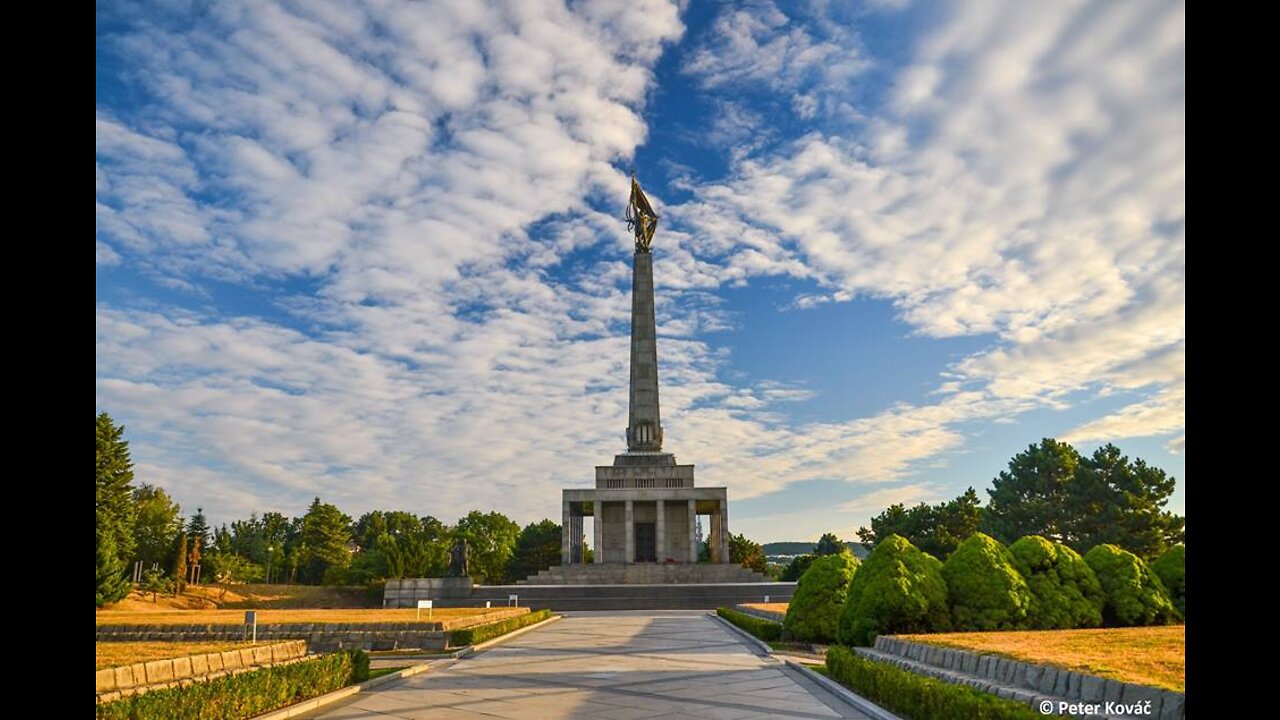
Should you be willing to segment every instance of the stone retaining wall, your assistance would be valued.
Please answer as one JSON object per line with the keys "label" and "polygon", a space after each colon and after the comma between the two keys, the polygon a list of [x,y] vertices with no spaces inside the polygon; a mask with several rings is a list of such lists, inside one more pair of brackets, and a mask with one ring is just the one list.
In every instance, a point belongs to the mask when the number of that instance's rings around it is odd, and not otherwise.
{"label": "stone retaining wall", "polygon": [[1181,693],[1089,675],[1052,666],[1023,662],[998,656],[904,640],[896,637],[882,635],[877,637],[873,648],[853,648],[857,653],[867,658],[890,663],[908,670],[958,684],[964,684],[1007,698],[1027,703],[1033,707],[1046,700],[1088,704],[1101,708],[1098,712],[1078,714],[1089,717],[1110,717],[1105,711],[1108,703],[1117,706],[1150,703],[1150,712],[1140,716],[1164,720],[1183,720],[1185,695]]}
{"label": "stone retaining wall", "polygon": [[[441,649],[445,647],[444,623],[438,622],[409,623],[303,623],[259,624],[257,628],[257,641],[286,640],[305,640],[313,652],[329,652],[341,649],[386,650],[408,648]],[[157,642],[240,641],[247,639],[245,626],[240,624],[226,625],[203,624],[199,625],[97,625],[97,642],[130,642],[153,641]]]}
{"label": "stone retaining wall", "polygon": [[124,696],[175,685],[208,680],[225,675],[303,659],[307,652],[307,642],[298,640],[267,645],[136,663],[96,671],[96,689],[98,702],[107,702]]}

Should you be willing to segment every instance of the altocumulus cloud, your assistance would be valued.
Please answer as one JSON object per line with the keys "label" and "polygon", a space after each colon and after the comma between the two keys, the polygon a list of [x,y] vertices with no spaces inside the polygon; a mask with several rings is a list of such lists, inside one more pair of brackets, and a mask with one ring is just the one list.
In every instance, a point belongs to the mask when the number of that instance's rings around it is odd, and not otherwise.
{"label": "altocumulus cloud", "polygon": [[[145,5],[113,4],[98,47],[149,100],[138,104],[100,103],[97,112],[97,263],[193,291],[190,303],[99,301],[97,404],[129,423],[140,472],[223,518],[271,506],[295,513],[315,493],[352,511],[399,506],[452,517],[474,507],[499,508],[524,521],[553,513],[557,487],[588,479],[591,466],[616,452],[625,422],[627,239],[614,216],[624,166],[649,132],[642,116],[659,58],[685,35],[677,4],[656,2],[216,3],[193,14]],[[1138,391],[1141,401],[1069,431],[1073,439],[1177,433],[1183,447],[1183,22],[1180,4],[1010,5],[937,11],[904,65],[877,64],[853,31],[814,10],[793,23],[772,3],[729,8],[683,56],[683,68],[734,118],[723,143],[765,121],[733,97],[735,86],[763,81],[809,129],[797,137],[734,150],[725,178],[690,181],[691,199],[665,206],[664,252],[659,258],[665,425],[708,483],[730,482],[736,498],[762,495],[803,479],[836,478],[890,486],[966,443],[962,425],[1068,401],[1071,392]],[[804,392],[767,383],[746,387],[718,377],[723,357],[699,337],[727,325],[713,297],[716,287],[779,274],[814,281],[823,290],[800,305],[866,296],[891,298],[914,331],[935,337],[989,332],[994,345],[956,363],[930,404],[898,404],[870,417],[808,424],[790,422],[784,408]],[[268,312],[228,312],[203,302],[212,281],[267,299]],[[891,80],[883,103],[854,109],[841,94],[865,74]],[[571,274],[547,271],[603,244],[617,261],[591,260]],[[870,497],[921,498],[934,492],[917,482]]]}

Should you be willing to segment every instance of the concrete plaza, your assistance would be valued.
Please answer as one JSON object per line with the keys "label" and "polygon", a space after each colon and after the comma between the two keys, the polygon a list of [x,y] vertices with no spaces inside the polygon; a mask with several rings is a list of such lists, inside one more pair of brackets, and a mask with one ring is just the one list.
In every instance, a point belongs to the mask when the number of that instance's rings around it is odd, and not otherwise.
{"label": "concrete plaza", "polygon": [[347,720],[362,718],[599,718],[603,720],[629,720],[643,718],[864,718],[868,717],[795,671],[771,658],[760,657],[738,635],[702,611],[638,611],[630,612],[577,612],[471,657],[431,668],[428,672],[356,696],[349,701],[324,708],[307,717]]}

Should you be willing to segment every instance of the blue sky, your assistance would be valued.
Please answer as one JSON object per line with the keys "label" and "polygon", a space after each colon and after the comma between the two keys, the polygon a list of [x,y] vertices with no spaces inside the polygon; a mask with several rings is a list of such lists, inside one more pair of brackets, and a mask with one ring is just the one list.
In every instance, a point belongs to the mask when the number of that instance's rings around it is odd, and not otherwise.
{"label": "blue sky", "polygon": [[654,242],[666,449],[697,466],[699,484],[729,487],[732,529],[762,541],[847,537],[890,502],[939,501],[988,484],[1014,453],[1049,435],[1088,451],[1109,440],[1179,478],[1171,509],[1184,513],[1185,387],[1185,21],[1182,3],[671,2],[667,1],[525,2],[99,4],[97,44],[97,406],[126,424],[140,480],[166,486],[189,512],[201,505],[216,523],[270,509],[297,515],[317,495],[351,513],[400,508],[452,521],[474,508],[501,510],[522,523],[558,515],[560,487],[590,485],[594,469],[624,447],[630,242],[621,217],[633,166],[663,219]]}

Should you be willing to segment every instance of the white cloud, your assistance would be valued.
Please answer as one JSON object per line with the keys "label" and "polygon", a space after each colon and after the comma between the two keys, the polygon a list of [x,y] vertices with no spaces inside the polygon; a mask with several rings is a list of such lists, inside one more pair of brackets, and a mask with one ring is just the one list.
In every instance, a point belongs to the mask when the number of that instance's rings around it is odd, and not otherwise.
{"label": "white cloud", "polygon": [[[670,2],[547,3],[217,4],[195,25],[144,13],[112,44],[156,104],[98,110],[98,262],[127,262],[196,294],[209,277],[260,290],[283,319],[156,308],[98,306],[98,404],[130,425],[140,471],[221,518],[271,507],[297,513],[317,493],[351,511],[393,506],[451,516],[493,506],[525,521],[554,514],[560,486],[582,484],[623,445],[629,240],[611,210],[626,179],[614,168],[647,139],[641,113],[659,54],[684,31]],[[909,478],[964,448],[966,422],[1001,420],[1082,389],[1148,393],[1135,405],[1074,432],[1179,432],[1184,334],[1184,181],[1181,8],[1097,9],[986,7],[938,19],[899,78],[892,105],[854,133],[814,132],[770,151],[738,153],[725,181],[691,186],[694,202],[666,205],[658,265],[664,421],[671,450],[699,466],[699,484],[728,484],[738,500],[814,479],[905,485],[865,495],[924,491]],[[805,388],[729,384],[716,374],[726,357],[699,337],[731,325],[712,292],[768,274],[817,281],[823,294],[797,299],[797,306],[868,296],[891,298],[915,331],[932,336],[993,333],[993,348],[958,362],[927,405],[898,404],[869,417],[803,425],[788,420],[784,403],[803,397]],[[687,66],[712,89],[758,80],[786,94],[799,117],[831,109],[869,61],[852,31],[821,24],[790,27],[762,5],[729,10]],[[602,242],[620,257],[579,269],[583,282],[556,280],[547,269]],[[717,133],[744,137],[757,117],[727,107]]]}

